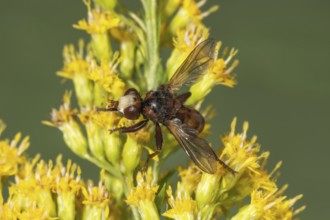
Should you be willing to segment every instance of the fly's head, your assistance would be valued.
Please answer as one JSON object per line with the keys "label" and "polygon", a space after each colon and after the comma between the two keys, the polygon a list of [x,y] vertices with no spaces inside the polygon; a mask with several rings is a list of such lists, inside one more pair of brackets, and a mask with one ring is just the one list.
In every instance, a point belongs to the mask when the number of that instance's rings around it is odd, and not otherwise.
{"label": "fly's head", "polygon": [[125,117],[130,120],[134,120],[138,118],[141,113],[142,104],[142,100],[140,95],[136,89],[131,88],[127,90],[123,96],[119,98],[117,102],[115,103],[116,105],[117,110],[123,114],[124,116]]}

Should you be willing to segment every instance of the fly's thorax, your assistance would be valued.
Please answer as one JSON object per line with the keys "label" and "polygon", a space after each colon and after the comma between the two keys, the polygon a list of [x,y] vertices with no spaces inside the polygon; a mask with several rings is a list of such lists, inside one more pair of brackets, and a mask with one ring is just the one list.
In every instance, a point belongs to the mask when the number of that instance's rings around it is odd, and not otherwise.
{"label": "fly's thorax", "polygon": [[175,100],[172,94],[168,93],[165,91],[152,91],[148,92],[144,101],[143,102],[143,113],[146,117],[155,122],[158,122],[163,123],[167,120],[171,118],[175,113]]}

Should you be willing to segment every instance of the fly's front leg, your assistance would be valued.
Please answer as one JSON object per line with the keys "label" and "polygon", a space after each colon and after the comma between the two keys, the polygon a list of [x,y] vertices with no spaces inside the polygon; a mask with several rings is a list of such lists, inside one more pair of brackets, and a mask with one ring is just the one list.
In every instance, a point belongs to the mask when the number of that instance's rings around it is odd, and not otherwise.
{"label": "fly's front leg", "polygon": [[150,160],[151,159],[156,156],[161,152],[163,143],[163,140],[161,128],[158,122],[157,124],[156,122],[155,127],[155,131],[156,147],[156,151],[153,153],[148,155],[147,159],[142,169],[144,171],[148,170],[147,169],[148,164]]}
{"label": "fly's front leg", "polygon": [[116,131],[121,131],[119,132],[124,133],[135,132],[141,129],[147,125],[148,119],[145,119],[131,126],[127,127],[120,127],[109,130],[110,132],[110,134]]}
{"label": "fly's front leg", "polygon": [[101,108],[97,107],[96,110],[97,111],[118,111],[118,109],[114,107],[109,107]]}
{"label": "fly's front leg", "polygon": [[107,101],[109,102],[109,106],[108,104],[105,108],[102,108],[96,107],[96,111],[111,111],[109,112],[114,111],[118,111],[117,106],[118,108],[118,101],[111,100]]}

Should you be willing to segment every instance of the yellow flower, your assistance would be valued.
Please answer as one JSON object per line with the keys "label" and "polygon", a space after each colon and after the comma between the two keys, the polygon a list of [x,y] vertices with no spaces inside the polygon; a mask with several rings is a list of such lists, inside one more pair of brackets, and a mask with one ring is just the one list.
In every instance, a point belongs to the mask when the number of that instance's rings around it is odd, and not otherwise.
{"label": "yellow flower", "polygon": [[84,197],[82,202],[84,205],[83,215],[83,219],[106,219],[109,215],[110,211],[111,197],[108,191],[104,185],[104,181],[100,181],[98,186],[93,186],[91,182],[88,183],[87,186],[82,188],[82,192]]}
{"label": "yellow flower", "polygon": [[184,188],[186,192],[190,195],[192,195],[201,179],[202,174],[201,171],[194,166],[190,166],[186,169],[184,169],[180,167],[179,168],[178,167],[179,175],[181,178],[181,182],[182,188]]}
{"label": "yellow flower", "polygon": [[115,166],[119,164],[119,162],[123,146],[123,141],[121,136],[118,131],[111,134],[109,134],[109,130],[114,128],[114,126],[118,124],[120,117],[116,114],[118,113],[110,112],[98,112],[97,114],[93,115],[93,119],[95,123],[99,125],[101,128],[101,140],[103,141],[104,151],[106,158]]}
{"label": "yellow flower", "polygon": [[80,168],[76,164],[72,164],[70,159],[65,167],[62,163],[62,157],[58,156],[56,160],[56,166],[52,169],[51,174],[54,179],[52,183],[52,191],[57,194],[57,211],[59,219],[75,219],[76,213],[75,206],[77,201],[76,196],[79,191],[83,187],[83,183],[80,176],[81,172]]}
{"label": "yellow flower", "polygon": [[126,201],[127,204],[137,207],[142,218],[143,219],[152,219],[156,220],[159,219],[159,215],[157,209],[157,208],[154,202],[156,194],[158,190],[159,186],[157,185],[152,184],[152,181],[153,177],[149,168],[146,175],[144,178],[141,172],[138,172],[136,179],[137,183],[137,186],[132,189],[129,194]]}
{"label": "yellow flower", "polygon": [[85,137],[81,130],[81,129],[76,119],[77,109],[71,109],[71,92],[66,92],[63,98],[63,102],[59,109],[60,110],[53,109],[51,113],[51,121],[43,121],[43,123],[50,126],[57,127],[63,132],[63,137],[65,142],[72,151],[78,155],[84,157],[87,153],[87,142]]}
{"label": "yellow flower", "polygon": [[213,6],[205,12],[203,12],[199,9],[207,2],[205,1],[200,1],[197,3],[193,0],[182,0],[182,4],[178,11],[172,20],[169,29],[170,29],[172,33],[174,33],[184,27],[189,26],[189,24],[200,24],[203,18],[214,12],[218,9],[218,6]]}
{"label": "yellow flower", "polygon": [[105,161],[105,151],[103,143],[102,138],[103,129],[96,123],[94,118],[97,114],[93,111],[85,111],[87,112],[82,112],[79,116],[79,117],[81,121],[85,126],[87,132],[88,142],[88,146],[91,152],[97,159],[101,161]]}
{"label": "yellow flower", "polygon": [[238,51],[232,48],[229,55],[226,59],[222,58],[219,58],[215,60],[208,71],[191,87],[190,91],[192,95],[187,101],[187,105],[192,105],[197,103],[201,101],[210,93],[212,89],[215,85],[220,84],[225,85],[229,87],[233,87],[236,83],[234,78],[231,74],[233,70],[238,64],[238,60],[235,60],[231,65],[230,63],[232,59],[237,53]]}
{"label": "yellow flower", "polygon": [[265,152],[258,155],[260,151],[260,145],[256,143],[257,137],[255,136],[252,137],[251,140],[247,140],[248,122],[244,122],[243,127],[243,132],[240,134],[235,134],[236,120],[235,117],[231,124],[231,130],[229,134],[221,138],[224,145],[224,147],[220,157],[231,167],[235,170],[239,172],[243,172],[244,170],[248,170],[254,173],[258,173],[260,166],[259,161],[268,157],[269,153]]}
{"label": "yellow flower", "polygon": [[169,187],[167,191],[167,196],[169,197],[168,202],[171,208],[164,213],[163,212],[163,216],[179,220],[188,220],[197,219],[197,212],[198,214],[197,203],[190,196],[185,190],[183,186],[182,186],[179,181],[177,188],[176,198],[173,197],[172,193],[172,189],[169,185]]}
{"label": "yellow flower", "polygon": [[[100,60],[110,61],[112,54],[112,48],[108,32],[114,28],[119,27],[120,23],[119,17],[115,14],[113,10],[108,11],[103,9],[96,4],[93,5],[95,6],[92,10],[91,0],[84,0],[85,5],[87,6],[88,12],[88,20],[83,19],[77,22],[79,23],[72,26],[78,29],[83,30],[92,35],[92,39],[91,44],[93,48],[95,56]],[[105,4],[108,5],[108,3]]]}
{"label": "yellow flower", "polygon": [[[61,157],[58,157],[56,165],[54,168],[51,160],[47,165],[44,161],[38,161],[40,156],[36,156],[32,161],[25,163],[17,177],[17,183],[10,187],[10,198],[7,204],[14,204],[15,207],[22,211],[18,212],[19,219],[28,219],[29,217],[32,219],[51,219],[50,216],[58,216],[64,219],[74,219],[75,213],[75,198],[77,191],[81,188],[80,175],[80,170],[78,167],[78,176],[75,178],[75,173],[77,169],[77,166],[69,161],[66,167],[63,166],[61,162]],[[57,210],[56,208],[54,199],[57,199]],[[51,193],[56,193],[56,197],[55,195]]]}
{"label": "yellow flower", "polygon": [[93,88],[91,83],[88,79],[88,71],[90,67],[88,61],[84,59],[84,42],[80,39],[78,47],[78,51],[76,51],[73,45],[69,45],[64,47],[63,53],[64,59],[64,66],[62,70],[57,73],[59,76],[73,80],[75,90],[78,100],[80,106],[88,107],[92,107],[93,103]]}
{"label": "yellow flower", "polygon": [[176,33],[176,37],[174,39],[174,48],[166,64],[166,74],[169,80],[172,76],[173,76],[175,72],[191,52],[196,46],[199,43],[208,38],[209,34],[208,30],[205,26],[201,25],[190,25],[185,29],[181,30]]}
{"label": "yellow flower", "polygon": [[78,44],[78,48],[77,52],[73,44],[68,45],[64,46],[63,52],[64,62],[64,66],[62,70],[57,72],[57,76],[58,75],[65,78],[72,79],[78,74],[84,74],[88,71],[89,67],[89,65],[88,61],[84,59],[84,51],[85,45],[83,40],[80,40]]}
{"label": "yellow flower", "polygon": [[25,164],[25,168],[23,170],[20,174],[20,178],[16,178],[16,184],[12,185],[9,189],[9,201],[13,203],[18,206],[20,210],[28,210],[36,204],[38,208],[42,210],[48,212],[46,213],[53,217],[56,216],[56,206],[51,193],[51,186],[54,181],[53,177],[49,175],[51,164],[47,165],[43,160],[38,163],[37,164],[38,156],[33,161]]}
{"label": "yellow flower", "polygon": [[26,160],[25,156],[22,155],[23,153],[29,146],[30,145],[28,136],[26,137],[21,141],[21,133],[17,133],[19,134],[16,134],[13,140],[9,142],[9,140],[0,140],[0,162],[1,160],[0,167],[0,177],[15,175],[17,173],[19,165],[24,163]]}
{"label": "yellow flower", "polygon": [[[265,165],[270,153],[266,152],[260,153],[260,145],[256,143],[256,136],[252,136],[251,140],[247,140],[248,123],[244,121],[243,128],[243,132],[237,134],[235,133],[236,121],[235,117],[231,125],[231,129],[230,133],[222,138],[222,141],[224,145],[220,157],[225,163],[238,172],[239,173],[234,176],[230,174],[225,174],[221,181],[221,189],[219,193],[223,200],[227,200],[224,203],[232,204],[238,200],[242,199],[251,193],[251,192],[260,182],[266,174],[263,166]],[[223,173],[224,167],[220,167]],[[233,200],[230,198],[236,198]]]}
{"label": "yellow flower", "polygon": [[56,219],[49,216],[47,210],[43,210],[42,208],[36,206],[36,204],[32,204],[29,208],[28,210],[21,210],[17,207],[15,203],[11,202],[10,202],[0,207],[0,219],[13,220],[18,220],[16,219],[25,220],[47,220]]}
{"label": "yellow flower", "polygon": [[286,196],[281,195],[286,188],[285,186],[278,190],[271,192],[265,191],[261,188],[254,190],[251,194],[251,203],[241,208],[238,213],[231,220],[248,220],[252,219],[269,220],[276,219],[291,220],[296,215],[305,209],[305,205],[296,210],[293,209],[293,205],[300,199],[302,198],[302,195],[299,195],[291,199],[287,199]]}
{"label": "yellow flower", "polygon": [[83,19],[78,22],[78,24],[73,25],[73,27],[78,29],[85,30],[87,33],[92,34],[101,34],[105,33],[111,29],[118,26],[120,22],[120,20],[113,12],[109,11],[103,11],[98,7],[94,9],[91,8],[91,1],[89,0],[84,0],[85,5],[87,6],[88,12],[88,20]]}
{"label": "yellow flower", "polygon": [[[95,60],[91,60],[90,69],[88,73],[88,78],[93,81],[97,84],[100,85],[105,92],[110,93],[111,98],[116,99],[117,99],[121,96],[122,96],[126,89],[126,86],[123,80],[118,76],[117,71],[118,66],[121,62],[122,61],[122,57],[120,57],[118,52],[115,52],[110,62],[102,62],[99,66]],[[95,99],[98,100],[103,100],[104,98],[104,93],[100,93],[102,94],[95,94]],[[99,101],[97,101],[97,103],[102,103]]]}

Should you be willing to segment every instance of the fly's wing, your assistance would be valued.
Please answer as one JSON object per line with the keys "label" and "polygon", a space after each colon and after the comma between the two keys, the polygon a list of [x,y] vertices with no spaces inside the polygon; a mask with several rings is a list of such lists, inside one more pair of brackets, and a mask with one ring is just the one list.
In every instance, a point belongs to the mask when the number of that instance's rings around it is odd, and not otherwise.
{"label": "fly's wing", "polygon": [[198,137],[197,131],[182,123],[179,119],[176,118],[171,120],[167,121],[166,125],[169,130],[174,136],[178,142],[187,154],[198,167],[205,172],[212,174],[216,173],[216,165],[220,159],[219,160],[217,156],[209,145],[205,140]]}
{"label": "fly's wing", "polygon": [[202,42],[195,47],[171,78],[168,83],[167,87],[170,91],[174,92],[184,87],[189,87],[209,68],[214,61],[217,55],[215,49],[217,44],[213,39],[209,39]]}

